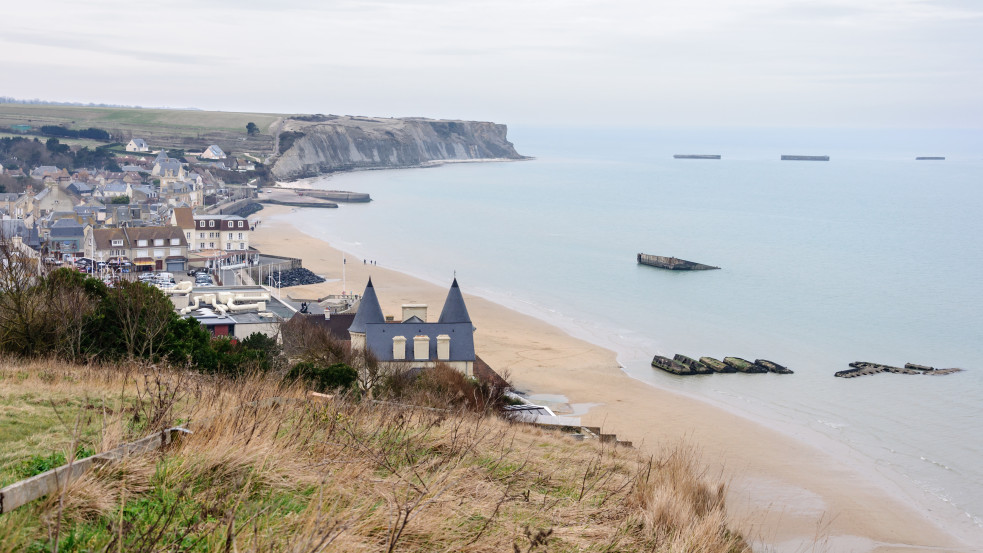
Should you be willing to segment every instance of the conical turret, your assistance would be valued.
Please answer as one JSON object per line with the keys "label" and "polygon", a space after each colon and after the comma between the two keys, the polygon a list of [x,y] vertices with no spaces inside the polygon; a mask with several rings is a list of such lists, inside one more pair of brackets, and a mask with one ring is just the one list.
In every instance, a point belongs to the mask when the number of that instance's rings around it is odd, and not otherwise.
{"label": "conical turret", "polygon": [[437,323],[470,323],[471,321],[463,297],[456,279],[455,278],[449,291],[439,318]]}
{"label": "conical turret", "polygon": [[368,283],[359,304],[359,307],[353,320],[352,324],[349,328],[349,333],[365,333],[367,324],[374,323],[384,323],[385,319],[375,292],[371,279],[370,277]]}

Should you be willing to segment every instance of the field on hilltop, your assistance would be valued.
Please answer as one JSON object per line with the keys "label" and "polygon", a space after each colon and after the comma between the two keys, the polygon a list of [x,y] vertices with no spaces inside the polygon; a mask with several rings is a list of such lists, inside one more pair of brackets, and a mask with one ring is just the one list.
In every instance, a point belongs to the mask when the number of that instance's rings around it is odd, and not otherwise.
{"label": "field on hilltop", "polygon": [[[8,128],[14,125],[28,125],[35,129],[48,125],[57,125],[76,130],[92,127],[103,129],[120,138],[125,142],[132,138],[144,138],[153,149],[161,148],[194,149],[217,143],[225,150],[238,153],[247,152],[268,155],[273,153],[273,134],[278,128],[270,128],[285,116],[277,114],[135,108],[90,107],[25,104],[0,104],[0,127]],[[254,122],[261,132],[251,136],[246,133],[246,124]]]}
{"label": "field on hilltop", "polygon": [[623,551],[749,553],[745,541],[727,528],[723,484],[705,474],[691,448],[671,447],[652,458],[631,449],[596,442],[578,442],[554,432],[509,422],[491,413],[415,407],[348,397],[307,399],[304,388],[262,375],[231,378],[133,363],[79,366],[53,361],[0,360],[0,485],[41,472],[74,456],[89,456],[177,424],[194,432],[162,451],[129,457],[91,470],[61,492],[0,515],[0,553],[19,551],[429,551],[520,552]]}

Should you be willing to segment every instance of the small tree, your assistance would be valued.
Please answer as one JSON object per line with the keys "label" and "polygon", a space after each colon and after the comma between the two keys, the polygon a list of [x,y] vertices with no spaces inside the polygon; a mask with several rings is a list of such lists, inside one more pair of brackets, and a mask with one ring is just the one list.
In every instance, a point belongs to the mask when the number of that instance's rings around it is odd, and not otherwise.
{"label": "small tree", "polygon": [[258,126],[253,122],[249,122],[248,124],[247,122],[246,128],[248,135],[254,135],[259,134],[260,130]]}
{"label": "small tree", "polygon": [[112,198],[111,203],[112,204],[129,204],[130,202],[130,198],[131,197],[123,195],[125,196],[119,196]]}

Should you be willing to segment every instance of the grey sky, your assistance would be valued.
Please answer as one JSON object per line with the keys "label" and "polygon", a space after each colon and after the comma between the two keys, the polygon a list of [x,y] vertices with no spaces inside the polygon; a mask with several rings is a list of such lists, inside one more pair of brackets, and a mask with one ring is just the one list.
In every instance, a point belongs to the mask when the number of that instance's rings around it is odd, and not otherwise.
{"label": "grey sky", "polygon": [[196,107],[232,111],[306,112],[483,119],[515,124],[714,125],[930,127],[983,127],[983,2],[950,0],[504,0],[474,1],[234,0],[145,3],[98,0],[0,0],[0,95],[73,101]]}

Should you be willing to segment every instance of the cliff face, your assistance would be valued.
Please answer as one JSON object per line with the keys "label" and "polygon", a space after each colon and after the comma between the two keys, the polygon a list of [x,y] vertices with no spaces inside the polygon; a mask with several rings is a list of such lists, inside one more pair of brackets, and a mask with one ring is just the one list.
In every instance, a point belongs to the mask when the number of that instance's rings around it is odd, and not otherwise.
{"label": "cliff face", "polygon": [[506,138],[507,126],[488,122],[456,121],[421,119],[379,119],[356,117],[321,116],[315,121],[288,120],[281,130],[281,154],[272,169],[274,177],[281,180],[288,180],[347,170],[410,167],[443,160],[523,159]]}

